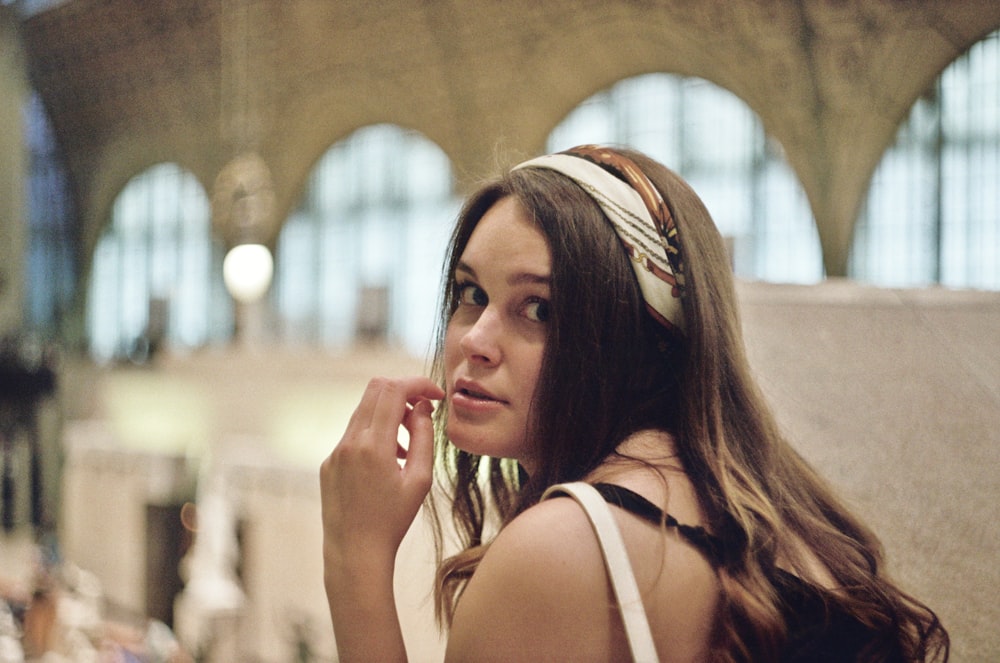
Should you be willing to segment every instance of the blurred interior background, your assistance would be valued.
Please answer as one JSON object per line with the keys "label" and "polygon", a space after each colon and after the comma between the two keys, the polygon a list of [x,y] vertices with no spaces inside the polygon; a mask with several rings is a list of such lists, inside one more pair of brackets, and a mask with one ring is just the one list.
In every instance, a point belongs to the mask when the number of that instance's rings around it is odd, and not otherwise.
{"label": "blurred interior background", "polygon": [[[645,151],[680,172],[702,196],[730,246],[753,363],[791,438],[884,537],[891,570],[937,610],[953,634],[955,661],[1000,660],[995,594],[1000,584],[1000,234],[1000,6],[992,0],[762,3],[746,0],[624,2],[219,0],[3,0],[0,14],[0,660],[109,660],[125,651],[142,660],[335,661],[322,587],[317,472],[371,375],[424,373],[432,349],[443,252],[464,193],[486,176],[525,157],[582,143],[620,143]],[[428,603],[433,560],[421,521],[403,545],[397,600],[413,660],[440,660],[441,644]]]}

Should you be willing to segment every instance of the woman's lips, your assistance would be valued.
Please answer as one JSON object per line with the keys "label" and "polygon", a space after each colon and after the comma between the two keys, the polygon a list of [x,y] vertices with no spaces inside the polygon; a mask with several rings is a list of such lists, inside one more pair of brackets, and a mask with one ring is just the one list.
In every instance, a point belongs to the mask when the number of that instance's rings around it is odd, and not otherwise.
{"label": "woman's lips", "polygon": [[497,397],[493,394],[478,384],[471,382],[459,380],[455,385],[452,392],[452,403],[458,407],[482,409],[488,407],[494,407],[500,405],[506,405],[506,401]]}
{"label": "woman's lips", "polygon": [[458,392],[465,396],[476,399],[485,400],[495,401],[498,400],[489,395],[485,393],[470,389],[462,389]]}

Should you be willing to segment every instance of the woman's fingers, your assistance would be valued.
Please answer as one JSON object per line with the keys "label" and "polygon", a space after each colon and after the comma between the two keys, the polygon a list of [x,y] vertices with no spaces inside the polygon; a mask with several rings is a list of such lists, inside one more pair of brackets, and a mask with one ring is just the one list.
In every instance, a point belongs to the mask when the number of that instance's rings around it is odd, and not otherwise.
{"label": "woman's fingers", "polygon": [[[341,443],[350,445],[371,442],[380,446],[389,440],[396,441],[399,426],[403,424],[411,405],[423,400],[441,399],[445,394],[435,383],[424,377],[410,378],[373,378],[368,384],[357,407],[351,417]],[[393,453],[391,444],[385,451],[387,455]]]}
{"label": "woman's fingers", "polygon": [[432,418],[433,404],[428,400],[421,400],[415,404],[408,413],[404,423],[409,435],[409,445],[406,454],[406,463],[403,468],[406,478],[420,484],[429,484],[432,477],[434,434]]}
{"label": "woman's fingers", "polygon": [[380,379],[372,379],[366,386],[358,405],[350,417],[347,428],[345,432],[345,438],[352,432],[369,428],[371,424],[371,419],[380,395],[383,385]]}
{"label": "woman's fingers", "polygon": [[[445,393],[432,381],[423,377],[405,378],[374,378],[369,382],[340,442],[331,455],[331,462],[339,465],[346,461],[355,467],[358,462],[369,466],[370,472],[398,471],[397,460],[403,460],[416,471],[418,465],[430,472],[433,453],[432,399],[442,399]],[[410,434],[409,450],[403,448],[398,440],[401,424]]]}
{"label": "woman's fingers", "polygon": [[376,378],[369,385],[374,385],[379,394],[369,424],[370,429],[380,431],[392,431],[394,439],[399,426],[404,423],[410,406],[421,401],[443,398],[444,393],[436,384],[424,377],[398,379]]}

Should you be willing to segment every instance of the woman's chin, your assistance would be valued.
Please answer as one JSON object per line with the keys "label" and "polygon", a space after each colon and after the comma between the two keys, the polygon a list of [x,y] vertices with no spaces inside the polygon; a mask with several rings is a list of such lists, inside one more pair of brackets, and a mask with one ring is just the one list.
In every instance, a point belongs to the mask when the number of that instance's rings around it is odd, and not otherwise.
{"label": "woman's chin", "polygon": [[510,440],[496,434],[495,429],[485,430],[480,426],[459,420],[451,417],[445,427],[445,433],[449,441],[464,452],[478,456],[488,456],[492,458],[511,458],[517,460],[522,466],[526,466],[523,456],[523,440]]}

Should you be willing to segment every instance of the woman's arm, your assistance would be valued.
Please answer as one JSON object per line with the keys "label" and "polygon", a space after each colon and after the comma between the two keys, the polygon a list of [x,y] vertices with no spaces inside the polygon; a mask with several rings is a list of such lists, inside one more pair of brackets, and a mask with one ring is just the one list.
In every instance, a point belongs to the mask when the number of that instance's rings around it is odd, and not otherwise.
{"label": "woman's arm", "polygon": [[[443,398],[443,392],[427,378],[390,379],[376,378],[370,382],[340,442],[323,464],[320,471],[323,529],[324,580],[340,661],[406,661],[406,653],[395,607],[393,576],[396,553],[432,482],[433,451],[432,400]],[[404,452],[397,441],[400,424],[409,431],[409,449]],[[401,468],[399,458],[406,459]]]}

